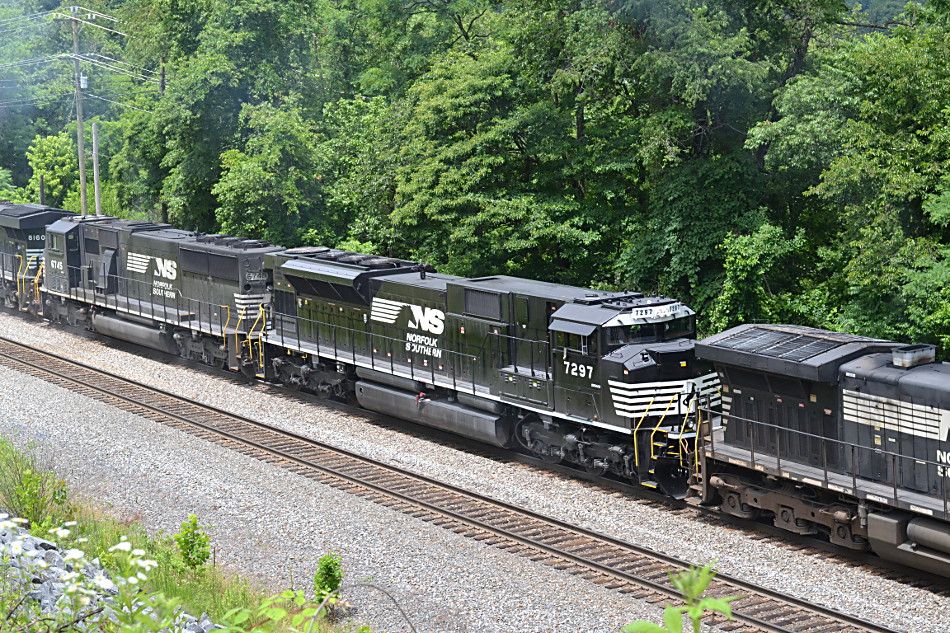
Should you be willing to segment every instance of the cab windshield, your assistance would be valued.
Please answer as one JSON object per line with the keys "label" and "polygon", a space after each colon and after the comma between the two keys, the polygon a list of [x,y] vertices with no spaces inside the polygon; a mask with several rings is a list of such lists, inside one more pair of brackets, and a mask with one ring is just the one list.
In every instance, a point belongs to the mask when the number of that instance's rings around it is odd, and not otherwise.
{"label": "cab windshield", "polygon": [[628,344],[647,342],[665,341],[677,338],[693,338],[695,334],[695,316],[692,315],[664,322],[625,326],[617,326],[604,329],[606,346],[610,349],[615,349]]}

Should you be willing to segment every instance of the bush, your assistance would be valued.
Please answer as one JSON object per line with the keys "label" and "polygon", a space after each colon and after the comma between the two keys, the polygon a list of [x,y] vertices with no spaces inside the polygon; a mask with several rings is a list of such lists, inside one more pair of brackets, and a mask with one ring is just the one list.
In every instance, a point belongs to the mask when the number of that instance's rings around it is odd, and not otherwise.
{"label": "bush", "polygon": [[317,569],[314,576],[314,591],[316,599],[319,603],[323,601],[340,587],[343,577],[343,572],[341,562],[341,557],[331,551],[326,554],[319,559]]}
{"label": "bush", "polygon": [[67,503],[66,484],[50,470],[41,466],[35,452],[35,445],[31,442],[24,451],[17,450],[9,439],[2,438],[0,442],[0,506],[12,514],[27,519],[33,526],[47,526],[52,524]]}
{"label": "bush", "polygon": [[187,520],[181,524],[181,532],[173,537],[178,546],[183,562],[189,569],[196,570],[205,564],[210,557],[209,537],[203,532],[203,528],[198,523],[197,518],[193,513]]}

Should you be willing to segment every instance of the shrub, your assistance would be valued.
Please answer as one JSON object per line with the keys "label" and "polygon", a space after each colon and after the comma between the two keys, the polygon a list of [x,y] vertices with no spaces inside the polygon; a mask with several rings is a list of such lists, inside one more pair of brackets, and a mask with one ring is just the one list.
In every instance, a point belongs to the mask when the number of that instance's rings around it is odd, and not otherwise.
{"label": "shrub", "polygon": [[341,557],[331,551],[326,554],[319,559],[317,569],[314,576],[314,591],[317,602],[323,601],[340,587],[343,577],[343,572],[341,562]]}
{"label": "shrub", "polygon": [[4,438],[0,440],[0,505],[12,514],[27,519],[33,526],[47,526],[53,523],[59,512],[66,505],[67,495],[65,483],[50,470],[41,466],[35,452],[35,445],[31,442],[24,451],[17,450],[9,439]]}
{"label": "shrub", "polygon": [[187,520],[181,524],[181,532],[173,537],[178,546],[183,562],[189,569],[196,570],[205,564],[210,557],[209,537],[203,532],[203,528],[198,523],[197,518],[193,513]]}

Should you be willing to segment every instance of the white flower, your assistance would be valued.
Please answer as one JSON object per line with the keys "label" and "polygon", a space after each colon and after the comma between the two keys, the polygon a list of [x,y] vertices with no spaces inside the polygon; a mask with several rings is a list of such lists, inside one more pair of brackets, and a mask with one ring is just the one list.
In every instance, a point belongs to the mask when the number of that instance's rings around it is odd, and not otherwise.
{"label": "white flower", "polygon": [[137,572],[136,575],[137,578],[143,581],[147,580],[147,576],[141,572]]}
{"label": "white flower", "polygon": [[127,578],[128,583],[133,585],[138,583],[139,579],[134,576],[132,576]]}
{"label": "white flower", "polygon": [[10,518],[8,514],[4,513],[0,513],[0,521],[2,521],[6,520]]}
{"label": "white flower", "polygon": [[108,552],[116,551],[120,551],[129,552],[132,548],[131,544],[127,541],[123,540],[121,542],[109,548]]}
{"label": "white flower", "polygon": [[76,539],[75,543],[83,543],[88,542],[88,538],[84,537],[83,537]]}
{"label": "white flower", "polygon": [[145,555],[146,554],[145,550],[141,549],[135,549],[130,552],[134,556],[138,556],[140,557]]}
{"label": "white flower", "polygon": [[136,559],[131,562],[135,565],[142,568],[147,571],[158,566],[158,564],[156,561],[147,559]]}
{"label": "white flower", "polygon": [[77,525],[77,522],[75,521],[68,521],[63,524],[63,527],[69,527]]}
{"label": "white flower", "polygon": [[89,605],[91,601],[89,597],[88,596],[84,596],[79,599],[79,603],[83,606],[85,606]]}
{"label": "white flower", "polygon": [[63,561],[77,560],[83,558],[84,554],[83,550],[75,549],[67,549],[63,556]]}
{"label": "white flower", "polygon": [[41,553],[37,550],[29,550],[24,553],[24,556],[29,558],[33,558],[39,555]]}
{"label": "white flower", "polygon": [[0,530],[7,530],[12,529],[16,527],[16,523],[10,520],[2,520],[0,523]]}
{"label": "white flower", "polygon": [[114,583],[101,572],[94,577],[93,582],[94,584],[104,590],[109,590],[115,587]]}
{"label": "white flower", "polygon": [[12,518],[14,519],[10,519],[15,523],[20,524],[24,524],[28,523],[28,520],[24,518]]}
{"label": "white flower", "polygon": [[64,539],[69,536],[70,532],[68,529],[60,528],[53,528],[49,530],[49,534],[53,534],[60,539]]}
{"label": "white flower", "polygon": [[79,574],[76,572],[66,572],[60,576],[59,580],[62,582],[68,582],[79,578]]}
{"label": "white flower", "polygon": [[9,547],[9,551],[11,555],[19,555],[23,553],[23,544],[21,540],[16,540],[11,543]]}

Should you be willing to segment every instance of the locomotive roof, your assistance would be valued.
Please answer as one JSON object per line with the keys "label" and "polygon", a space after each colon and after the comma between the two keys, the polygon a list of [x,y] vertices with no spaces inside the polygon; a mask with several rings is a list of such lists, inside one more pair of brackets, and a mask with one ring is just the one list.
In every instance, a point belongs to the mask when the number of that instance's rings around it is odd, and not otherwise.
{"label": "locomotive roof", "polygon": [[271,252],[284,250],[282,246],[272,245],[264,241],[221,235],[209,235],[178,229],[169,224],[104,216],[71,216],[63,219],[65,223],[54,223],[46,230],[56,233],[70,231],[75,224],[81,224],[87,227],[112,230],[124,233],[135,234],[136,238],[144,238],[151,241],[175,242],[179,246],[186,246],[194,250],[223,253],[232,253],[236,250],[249,253]]}
{"label": "locomotive roof", "polygon": [[902,344],[883,340],[801,326],[761,324],[745,324],[696,342],[696,353],[698,358],[722,364],[828,383],[837,382],[837,370],[842,364],[868,353],[887,351]]}
{"label": "locomotive roof", "polygon": [[577,303],[566,303],[552,314],[555,321],[552,329],[580,334],[578,329],[557,322],[566,321],[608,327],[638,325],[675,319],[696,314],[693,310],[678,301],[663,297],[642,297],[608,301],[592,305]]}
{"label": "locomotive roof", "polygon": [[609,297],[629,296],[625,294],[594,290],[567,285],[521,278],[503,275],[496,275],[474,278],[468,278],[454,277],[453,284],[469,288],[498,292],[508,292],[564,302],[571,302],[577,300],[599,302]]}
{"label": "locomotive roof", "polygon": [[72,215],[72,212],[47,206],[35,204],[0,205],[0,226],[16,229],[30,229],[44,227],[50,223],[51,219]]}
{"label": "locomotive roof", "polygon": [[272,245],[265,241],[225,236],[207,236],[203,234],[172,228],[167,225],[158,225],[155,229],[140,233],[137,237],[155,241],[178,242],[180,247],[192,250],[221,253],[232,253],[236,250],[246,253],[253,254],[282,251],[282,246]]}
{"label": "locomotive roof", "polygon": [[841,366],[840,371],[843,380],[856,379],[863,385],[862,389],[872,394],[878,391],[883,391],[882,395],[892,395],[887,387],[875,389],[874,383],[885,385],[898,385],[901,393],[919,403],[944,408],[950,408],[950,391],[946,388],[950,381],[950,363],[942,362],[932,362],[910,367],[896,367],[892,361],[892,353],[879,353],[861,357]]}

